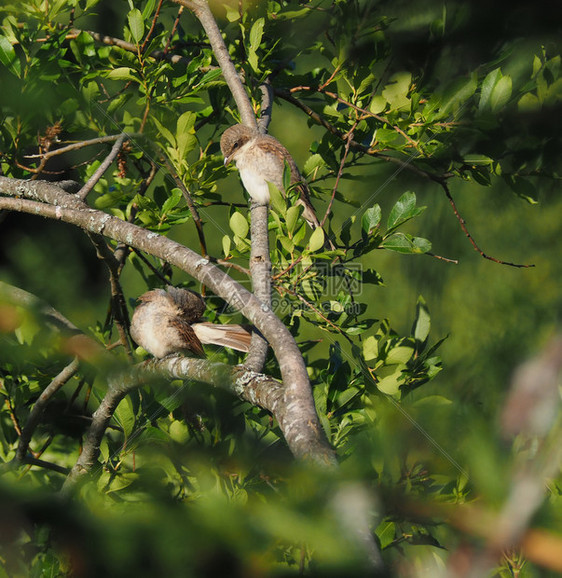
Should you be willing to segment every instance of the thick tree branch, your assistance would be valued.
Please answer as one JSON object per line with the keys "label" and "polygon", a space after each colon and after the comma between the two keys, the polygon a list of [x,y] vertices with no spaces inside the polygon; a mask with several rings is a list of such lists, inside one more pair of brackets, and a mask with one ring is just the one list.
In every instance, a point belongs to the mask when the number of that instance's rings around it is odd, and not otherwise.
{"label": "thick tree branch", "polygon": [[290,415],[283,401],[283,387],[279,382],[267,376],[250,371],[241,366],[234,367],[221,363],[216,363],[200,359],[181,357],[174,357],[161,360],[142,363],[131,371],[114,376],[110,381],[109,389],[93,416],[91,425],[81,455],[64,484],[62,491],[63,495],[69,495],[79,481],[87,475],[97,462],[100,451],[100,444],[111,419],[121,400],[130,392],[146,383],[163,376],[172,379],[193,380],[222,388],[255,405],[270,411],[278,421],[282,430],[291,427],[291,421],[295,417]]}
{"label": "thick tree branch", "polygon": [[269,124],[270,124],[272,116],[272,111],[274,100],[274,92],[269,77],[260,87],[262,95],[260,110],[260,117],[258,123],[258,130],[263,134],[267,133]]}
{"label": "thick tree branch", "polygon": [[15,460],[19,462],[24,462],[31,439],[36,428],[40,422],[41,418],[48,403],[52,396],[74,376],[78,370],[79,366],[79,362],[78,358],[74,358],[72,362],[65,367],[51,382],[43,391],[35,403],[21,434],[16,453]]}
{"label": "thick tree branch", "polygon": [[67,478],[61,490],[63,496],[68,496],[80,480],[89,473],[97,461],[99,454],[101,441],[117,407],[121,401],[128,393],[141,385],[134,375],[124,374],[119,378],[113,377],[109,384],[108,391],[92,417],[92,422],[80,455]]}
{"label": "thick tree branch", "polygon": [[97,210],[86,208],[82,202],[53,185],[36,181],[30,182],[0,177],[0,194],[22,196],[51,203],[55,206],[22,199],[0,198],[0,208],[20,211],[60,220],[124,243],[151,254],[179,268],[209,287],[214,292],[239,311],[258,328],[272,347],[278,360],[284,386],[284,401],[290,414],[296,417],[285,429],[287,442],[296,457],[311,459],[322,464],[335,464],[335,456],[325,437],[317,416],[305,364],[292,335],[269,307],[215,266],[188,248],[156,233],[151,232]]}
{"label": "thick tree branch", "polygon": [[[254,295],[260,300],[264,307],[271,309],[271,264],[269,250],[268,221],[268,206],[262,205],[252,202],[251,209],[251,244],[250,267]],[[261,371],[265,363],[268,349],[267,341],[258,333],[253,333],[249,353],[245,362],[245,366],[254,371]]]}

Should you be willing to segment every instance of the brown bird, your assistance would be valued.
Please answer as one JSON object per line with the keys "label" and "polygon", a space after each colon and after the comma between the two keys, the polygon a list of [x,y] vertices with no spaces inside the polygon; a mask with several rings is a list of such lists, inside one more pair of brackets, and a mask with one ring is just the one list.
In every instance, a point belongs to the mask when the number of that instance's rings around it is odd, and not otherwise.
{"label": "brown bird", "polygon": [[289,152],[278,140],[271,136],[263,134],[244,125],[238,124],[228,128],[221,136],[220,145],[225,165],[235,161],[245,188],[253,200],[259,204],[267,205],[270,201],[268,182],[276,186],[284,194],[283,178],[285,162],[289,165],[291,176],[290,185],[298,184],[300,195],[299,203],[304,207],[303,216],[312,228],[316,228],[320,225],[313,206],[310,200],[308,185],[300,173],[294,160]]}
{"label": "brown bird", "polygon": [[146,292],[138,298],[140,303],[136,308],[131,321],[131,335],[136,342],[158,359],[174,353],[189,353],[201,357],[205,356],[202,344],[214,344],[244,352],[248,352],[251,339],[251,331],[240,325],[216,324],[202,321],[202,316],[206,308],[205,302],[201,295],[193,291],[168,286],[166,290],[156,289]]}

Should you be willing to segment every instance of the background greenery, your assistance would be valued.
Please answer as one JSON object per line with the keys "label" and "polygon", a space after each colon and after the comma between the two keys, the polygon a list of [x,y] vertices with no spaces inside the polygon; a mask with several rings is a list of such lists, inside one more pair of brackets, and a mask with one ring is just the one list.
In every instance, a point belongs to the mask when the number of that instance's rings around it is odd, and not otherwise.
{"label": "background greenery", "polygon": [[[401,227],[404,233],[431,240],[431,252],[458,261],[455,265],[425,254],[401,254],[373,245],[345,257],[379,273],[385,283],[365,282],[355,299],[366,306],[359,317],[347,320],[333,313],[330,319],[353,339],[353,346],[315,315],[285,316],[307,355],[320,416],[342,460],[342,479],[367,482],[376,497],[377,535],[390,573],[436,572],[465,541],[477,548],[481,541],[444,521],[437,508],[424,518],[402,504],[406,500],[455,504],[475,501],[497,511],[509,487],[513,448],[500,439],[497,422],[513,370],[545,344],[560,326],[561,304],[559,162],[561,150],[560,8],[539,2],[452,2],[252,2],[240,17],[237,3],[213,6],[235,60],[244,69],[254,99],[259,102],[259,83],[274,69],[274,87],[320,86],[339,65],[342,73],[326,88],[406,128],[421,148],[417,151],[372,117],[355,126],[357,140],[366,147],[377,129],[380,148],[406,164],[393,164],[351,151],[329,225],[336,234],[353,214],[352,241],[374,239],[360,232],[364,210],[380,203],[383,229],[390,212],[405,191],[413,191],[424,212]],[[102,453],[103,464],[72,509],[53,495],[62,478],[52,472],[24,467],[3,477],[2,561],[6,575],[128,575],[219,575],[225,566],[233,576],[361,574],[360,559],[327,508],[334,485],[329,476],[293,462],[266,414],[199,385],[176,391],[165,384],[131,396],[115,418],[126,437],[111,431]],[[5,43],[1,60],[2,170],[6,176],[29,177],[15,162],[37,149],[37,136],[62,119],[62,141],[140,129],[149,86],[155,87],[145,132],[153,143],[130,154],[129,167],[165,152],[200,204],[221,198],[245,203],[238,178],[222,169],[217,144],[220,133],[236,116],[228,91],[209,67],[213,62],[209,50],[191,42],[205,40],[197,21],[186,12],[172,41],[173,52],[193,58],[191,68],[169,67],[96,43],[86,34],[67,40],[70,8],[76,8],[76,27],[135,41],[129,2],[42,2],[0,2],[3,38],[14,46],[15,59]],[[106,343],[115,338],[105,321],[109,292],[104,268],[84,234],[65,225],[9,213],[0,227],[0,278],[44,298],[82,328]],[[3,459],[10,460],[18,440],[12,424],[13,404],[22,421],[38,393],[65,363],[30,324],[1,335]],[[282,98],[277,98],[270,129],[293,153],[299,166],[311,169],[320,155],[317,207],[324,214],[344,145]],[[405,367],[401,391],[386,397],[363,374],[365,361],[380,379],[391,364],[381,355],[360,360],[366,340],[380,328],[388,334],[386,355],[404,344],[419,317],[418,296],[422,294],[432,319],[425,367]],[[44,458],[69,467],[75,462],[83,429],[67,422],[54,405],[52,418],[37,435],[37,446],[54,435]],[[107,175],[95,190],[96,207],[126,214],[143,171]],[[221,257],[224,233],[231,237],[232,255],[241,262],[248,256],[244,242],[237,242],[229,207],[200,206],[203,219],[217,224],[207,237],[209,254]],[[449,188],[475,240],[488,256],[534,267],[514,268],[482,259],[465,237],[440,184],[411,171],[409,164],[436,176],[450,171]],[[160,173],[146,201],[136,198],[144,225],[157,229],[172,184]],[[295,93],[343,132],[355,121],[350,109],[321,94]],[[559,532],[562,521],[559,480],[554,480],[533,525]],[[123,272],[122,282],[129,301],[159,281],[133,257]],[[197,239],[186,208],[180,203],[165,233],[195,248]],[[149,51],[166,45],[178,7],[165,1]],[[65,160],[64,176],[83,181],[97,160],[86,152]],[[522,576],[547,576],[548,570],[522,561],[512,552],[496,571],[506,576],[523,566]],[[186,155],[165,135],[190,135]],[[145,34],[157,2],[142,3]],[[263,17],[265,34],[253,45],[251,30]],[[287,247],[277,244],[272,258],[279,263],[288,255]],[[444,364],[427,354],[430,347],[447,335],[437,352]],[[104,384],[86,377],[96,396]],[[124,67],[137,71],[143,82],[132,81]],[[349,328],[354,325],[364,330],[361,343]],[[323,298],[312,291],[305,296],[318,304]],[[216,358],[233,362],[236,357],[216,352]],[[174,284],[192,281],[174,272]],[[180,132],[179,117],[186,119],[188,129]],[[343,294],[329,297],[345,306]],[[266,371],[278,374],[270,358]],[[105,101],[102,84],[114,97]],[[279,224],[277,237],[290,234]],[[426,127],[412,127],[422,117]],[[360,91],[370,72],[374,78]]]}

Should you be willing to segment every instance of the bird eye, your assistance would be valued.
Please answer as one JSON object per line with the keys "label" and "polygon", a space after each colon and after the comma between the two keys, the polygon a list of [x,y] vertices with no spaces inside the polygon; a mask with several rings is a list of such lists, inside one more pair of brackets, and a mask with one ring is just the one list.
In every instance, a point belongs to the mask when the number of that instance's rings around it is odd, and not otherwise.
{"label": "bird eye", "polygon": [[239,147],[239,142],[236,141],[233,145],[233,149],[235,149]]}

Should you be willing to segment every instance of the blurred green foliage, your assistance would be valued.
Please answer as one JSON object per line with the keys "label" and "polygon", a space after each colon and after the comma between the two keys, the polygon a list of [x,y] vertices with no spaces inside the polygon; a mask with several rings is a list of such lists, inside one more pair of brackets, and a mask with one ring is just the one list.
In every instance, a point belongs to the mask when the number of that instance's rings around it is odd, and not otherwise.
{"label": "blurred green foliage", "polygon": [[[311,234],[291,200],[273,192],[270,223],[277,312],[299,341],[308,366],[321,422],[341,461],[337,476],[293,462],[278,428],[266,413],[201,384],[163,383],[137,390],[120,404],[101,448],[100,461],[76,503],[64,504],[55,496],[64,479],[60,471],[23,465],[4,474],[0,526],[0,575],[212,576],[227,572],[234,576],[334,576],[367,575],[355,546],[342,533],[331,507],[336,486],[361,481],[373,492],[375,532],[390,573],[399,575],[409,563],[421,575],[433,575],[464,540],[477,547],[481,541],[444,522],[436,504],[461,504],[478,499],[489,509],[498,509],[511,482],[512,450],[498,435],[496,421],[512,370],[557,331],[561,310],[559,163],[561,143],[560,9],[537,3],[442,2],[280,1],[212,3],[229,50],[259,112],[262,83],[269,77],[276,97],[271,130],[293,152],[311,186],[319,216],[335,198],[326,229],[339,248],[326,252],[321,231]],[[246,267],[249,255],[249,219],[237,179],[226,174],[218,148],[219,134],[239,118],[202,30],[187,9],[174,28],[178,6],[165,0],[156,19],[157,2],[6,0],[0,3],[0,170],[6,176],[31,179],[41,162],[37,155],[70,143],[126,131],[137,134],[114,167],[100,179],[89,200],[93,206],[194,247],[198,244],[190,210],[170,174],[184,182],[204,221],[208,254]],[[104,267],[82,233],[26,215],[1,215],[0,279],[39,295],[104,345],[115,340]],[[69,361],[63,341],[25,308],[0,304],[0,455],[8,463],[14,456],[21,431],[38,396]],[[103,376],[86,367],[70,380],[52,401],[30,444],[35,456],[65,469],[75,464],[91,415],[107,389]],[[102,143],[53,157],[42,168],[41,179],[87,181],[109,150]],[[128,301],[171,274],[166,264],[130,253],[121,281]],[[562,516],[559,479],[551,482],[549,499],[537,516],[540,526],[556,531]],[[482,258],[465,237],[446,197],[449,190],[481,250],[492,257],[536,267],[517,270]],[[224,321],[232,312],[211,294],[208,320]],[[238,363],[238,354],[214,350],[209,359]],[[546,576],[546,570],[528,563],[521,576]],[[521,562],[512,556],[496,572],[505,576]],[[128,48],[95,38],[95,32],[126,41]],[[186,276],[173,271],[173,283],[194,286]],[[278,376],[275,359],[268,359],[266,373]],[[427,504],[430,514],[419,516],[418,504]],[[242,272],[228,271],[247,284]],[[437,257],[460,260],[456,266]]]}

